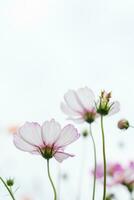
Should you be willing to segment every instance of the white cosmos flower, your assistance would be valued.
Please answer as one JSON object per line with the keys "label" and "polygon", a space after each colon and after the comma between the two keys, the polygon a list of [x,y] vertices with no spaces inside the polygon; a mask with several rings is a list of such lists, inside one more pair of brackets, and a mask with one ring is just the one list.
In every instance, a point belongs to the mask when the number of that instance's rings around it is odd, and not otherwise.
{"label": "white cosmos flower", "polygon": [[100,101],[96,102],[95,96],[92,90],[87,87],[83,87],[85,88],[80,88],[77,90],[69,90],[66,94],[65,92],[64,98],[65,102],[62,102],[61,105],[61,109],[68,117],[68,119],[72,120],[75,122],[81,123],[87,121],[85,122],[91,123],[95,121],[95,119],[101,115],[105,115],[110,116],[116,113],[120,110],[120,105],[118,101],[110,102],[111,94],[112,93],[107,93],[104,91],[100,94],[102,95],[99,100]]}
{"label": "white cosmos flower", "polygon": [[77,129],[74,126],[70,124],[61,129],[61,128],[60,124],[53,119],[50,121],[45,121],[41,127],[38,123],[33,123],[27,122],[21,127],[18,130],[16,134],[14,134],[14,143],[17,148],[23,151],[30,152],[30,153],[42,155],[45,159],[49,159],[53,157],[58,161],[61,162],[65,159],[71,156],[72,157],[73,155],[64,152],[64,148],[79,138],[80,134],[79,136]]}
{"label": "white cosmos flower", "polygon": [[96,111],[95,100],[95,96],[92,90],[87,87],[83,87],[85,88],[79,88],[79,89],[75,91],[76,90],[69,90],[64,96],[65,103],[62,102],[61,104],[61,108],[64,113],[68,116],[68,119],[70,119],[76,122],[80,123],[85,121],[89,123],[92,123],[99,115]]}

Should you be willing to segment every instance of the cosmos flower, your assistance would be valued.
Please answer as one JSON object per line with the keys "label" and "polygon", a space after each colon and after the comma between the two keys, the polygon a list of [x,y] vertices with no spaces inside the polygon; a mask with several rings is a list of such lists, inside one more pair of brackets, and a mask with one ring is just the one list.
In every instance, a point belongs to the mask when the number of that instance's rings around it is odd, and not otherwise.
{"label": "cosmos flower", "polygon": [[[134,162],[130,162],[127,166],[122,166],[121,164],[117,163],[108,163],[107,168],[107,180],[108,178],[107,186],[111,186],[109,187],[119,184],[126,186],[129,190],[133,188],[134,186]],[[103,168],[101,164],[97,166],[96,177],[102,181],[103,175],[104,175],[103,170]]]}
{"label": "cosmos flower", "polygon": [[76,91],[74,90],[69,90],[64,96],[65,103],[62,102],[61,104],[61,108],[64,113],[69,117],[67,118],[76,122],[81,123],[85,121],[89,123],[91,123],[99,116],[96,111],[95,102],[95,96],[92,90],[87,87],[83,87],[85,88],[81,88]]}
{"label": "cosmos flower", "polygon": [[97,111],[100,115],[106,116],[106,115],[110,116],[118,112],[119,112],[120,108],[120,105],[118,101],[116,101],[110,102],[111,96],[111,92],[107,93],[106,91],[102,91],[98,102],[96,103]]}
{"label": "cosmos flower", "polygon": [[128,187],[132,186],[133,185],[134,187],[134,162],[132,161],[126,166],[125,166],[123,171],[122,172],[121,174],[120,172],[120,176],[118,176],[115,180],[115,184],[116,182],[124,185]]}
{"label": "cosmos flower", "polygon": [[60,124],[53,119],[50,121],[45,121],[41,127],[38,123],[33,123],[27,122],[21,127],[19,128],[17,132],[14,136],[14,143],[17,148],[23,151],[29,152],[33,154],[38,154],[43,156],[43,158],[47,159],[47,160],[53,157],[59,162],[61,162],[65,159],[71,156],[72,157],[73,155],[64,152],[64,148],[71,143],[78,139],[80,135],[78,134],[77,130],[74,126],[69,124],[62,129],[61,128]]}

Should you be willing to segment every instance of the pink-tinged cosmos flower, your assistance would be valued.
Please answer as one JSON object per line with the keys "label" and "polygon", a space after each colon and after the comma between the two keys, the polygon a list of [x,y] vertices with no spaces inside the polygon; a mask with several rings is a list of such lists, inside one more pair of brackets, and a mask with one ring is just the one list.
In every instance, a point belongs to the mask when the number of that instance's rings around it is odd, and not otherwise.
{"label": "pink-tinged cosmos flower", "polygon": [[[118,163],[113,163],[115,164],[111,163],[108,163],[107,166],[107,175],[109,176],[113,176],[117,173],[119,173],[123,171],[123,170],[122,166]],[[103,166],[102,164],[98,164],[97,166],[96,173],[96,177],[99,179],[103,178],[104,175]],[[92,173],[94,173],[93,170]]]}
{"label": "pink-tinged cosmos flower", "polygon": [[89,87],[83,87],[85,88],[81,88],[76,91],[74,90],[69,90],[64,96],[65,103],[62,102],[61,104],[61,108],[64,113],[68,116],[68,119],[72,120],[79,123],[86,121],[86,122],[91,123],[99,116],[96,111],[95,102],[95,97],[93,91],[88,88]]}
{"label": "pink-tinged cosmos flower", "polygon": [[[114,163],[109,163],[107,166],[107,186],[111,186],[110,187],[118,184],[125,185],[128,189],[132,188],[132,187],[134,184],[134,162],[130,162],[128,166],[124,167],[120,164],[118,163],[112,164]],[[97,166],[96,177],[102,181],[103,175],[104,175],[103,170],[103,166],[101,165],[99,165]]]}
{"label": "pink-tinged cosmos flower", "polygon": [[96,104],[97,111],[100,115],[107,116],[105,115],[110,116],[118,112],[119,112],[120,108],[120,105],[118,101],[110,102],[111,96],[111,92],[107,93],[106,91],[102,91],[98,102]]}
{"label": "pink-tinged cosmos flower", "polygon": [[74,126],[69,124],[62,129],[61,128],[60,124],[53,119],[50,121],[45,121],[41,127],[38,123],[33,123],[27,122],[21,127],[19,128],[17,132],[14,136],[14,143],[17,148],[23,151],[29,152],[33,154],[37,154],[42,155],[45,159],[49,159],[53,157],[58,161],[61,162],[65,159],[71,156],[72,157],[73,155],[64,152],[64,148],[79,138],[80,135],[78,134],[77,130]]}
{"label": "pink-tinged cosmos flower", "polygon": [[133,162],[130,162],[128,166],[124,167],[124,170],[120,173],[116,175],[115,173],[115,176],[113,178],[113,185],[121,184],[122,185],[126,187],[130,193],[132,193],[134,189],[134,171]]}

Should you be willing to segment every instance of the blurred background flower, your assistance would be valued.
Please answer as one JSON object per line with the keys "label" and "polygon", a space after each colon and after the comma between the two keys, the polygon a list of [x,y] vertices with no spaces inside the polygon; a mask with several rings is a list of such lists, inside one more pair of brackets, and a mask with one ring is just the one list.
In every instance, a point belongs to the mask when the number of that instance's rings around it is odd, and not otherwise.
{"label": "blurred background flower", "polygon": [[[134,162],[132,161],[131,161],[125,166],[119,163],[108,163],[107,168],[107,186],[109,187],[113,187],[117,185],[122,185],[122,186],[127,188],[127,189],[130,194],[130,196],[132,196],[134,191]],[[104,176],[103,169],[103,165],[101,164],[100,163],[97,167],[97,173],[96,171],[97,179],[100,180],[102,184],[103,182],[103,174]],[[92,173],[94,173],[93,171]]]}

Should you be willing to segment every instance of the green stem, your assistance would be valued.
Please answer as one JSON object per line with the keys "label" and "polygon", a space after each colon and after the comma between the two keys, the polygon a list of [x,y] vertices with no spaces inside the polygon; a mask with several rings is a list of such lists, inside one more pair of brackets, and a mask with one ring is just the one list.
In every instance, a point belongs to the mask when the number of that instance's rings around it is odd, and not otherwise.
{"label": "green stem", "polygon": [[14,197],[12,192],[7,185],[4,180],[0,177],[1,182],[2,182],[9,193],[12,199],[13,200],[15,200],[15,197]]}
{"label": "green stem", "polygon": [[103,121],[103,117],[101,114],[101,124],[102,138],[103,152],[103,158],[104,172],[104,176],[103,191],[103,200],[107,199],[106,198],[106,171],[107,170],[106,166],[107,168],[106,163],[106,159],[105,144],[105,137],[104,132]]}
{"label": "green stem", "polygon": [[90,135],[92,140],[94,153],[94,176],[93,187],[92,200],[95,200],[95,196],[96,184],[96,175],[97,161],[96,147],[94,138],[92,134],[92,130],[91,125],[90,123]]}
{"label": "green stem", "polygon": [[54,200],[57,200],[57,196],[55,187],[50,174],[50,170],[49,163],[49,158],[47,161],[47,169],[48,175],[51,185],[53,189],[54,195]]}

